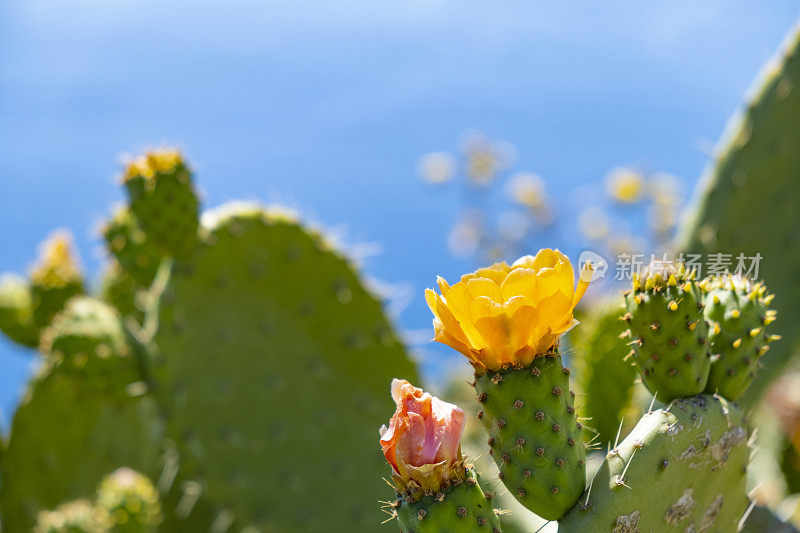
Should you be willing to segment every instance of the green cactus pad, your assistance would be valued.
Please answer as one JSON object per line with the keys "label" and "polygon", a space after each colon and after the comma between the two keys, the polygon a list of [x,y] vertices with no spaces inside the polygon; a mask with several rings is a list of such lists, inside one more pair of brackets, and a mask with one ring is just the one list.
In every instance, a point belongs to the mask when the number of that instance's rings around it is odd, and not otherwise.
{"label": "green cactus pad", "polygon": [[29,283],[22,278],[11,274],[7,274],[0,277],[0,330],[12,340],[28,347],[37,347],[39,338],[39,329],[33,324],[32,297]]}
{"label": "green cactus pad", "polygon": [[559,524],[559,532],[611,531],[618,532],[659,531],[735,531],[749,504],[745,488],[746,469],[750,451],[747,444],[747,430],[743,414],[737,406],[717,396],[702,395],[697,397],[675,400],[667,408],[646,414],[623,442],[610,451],[587,491]]}
{"label": "green cactus pad", "polygon": [[716,357],[712,364],[706,391],[710,393],[718,393],[729,400],[736,401],[747,388],[755,376],[761,356],[765,354],[769,347],[768,343],[776,338],[766,333],[766,326],[774,320],[774,311],[769,310],[769,304],[772,298],[766,295],[766,289],[760,284],[753,285],[748,280],[727,278],[707,279],[702,285],[705,296],[705,316],[709,324],[709,334],[710,350]]}
{"label": "green cactus pad", "polygon": [[104,479],[98,488],[97,505],[108,513],[112,526],[112,530],[116,533],[146,533],[156,531],[161,521],[161,511],[158,492],[147,477],[129,468],[120,468]]}
{"label": "green cactus pad", "polygon": [[129,465],[154,477],[160,473],[160,426],[155,405],[151,398],[136,396],[143,392],[143,383],[130,381],[137,378],[136,362],[124,346],[117,313],[101,303],[84,298],[72,300],[43,337],[55,353],[48,354],[42,368],[31,384],[13,418],[10,435],[3,445],[0,467],[0,507],[6,532],[28,531],[40,510],[51,509],[63,502],[91,495],[104,475],[122,465]]}
{"label": "green cactus pad", "polygon": [[615,298],[615,302],[600,302],[579,317],[581,324],[569,333],[570,354],[576,370],[576,387],[585,401],[575,406],[579,413],[586,421],[584,435],[587,440],[595,439],[602,444],[615,440],[623,413],[630,404],[637,374],[635,367],[625,358],[631,348],[619,338],[627,327],[626,323],[620,319],[624,311]]}
{"label": "green cactus pad", "polygon": [[[188,256],[194,248],[197,240],[199,201],[192,182],[191,172],[178,152],[170,149],[149,152],[135,159],[127,165],[123,179],[129,196],[131,211],[139,222],[148,240],[162,255],[182,257]],[[132,258],[143,257],[137,254],[132,254]],[[112,252],[116,247],[111,243]]]}
{"label": "green cactus pad", "polygon": [[146,234],[129,208],[119,208],[112,217],[103,227],[102,232],[106,247],[116,260],[121,268],[138,284],[145,287],[149,287],[159,267],[162,257],[158,251],[146,238]]}
{"label": "green cactus pad", "polygon": [[475,471],[471,468],[467,468],[464,482],[451,487],[439,494],[423,496],[419,501],[410,502],[400,498],[391,505],[392,511],[396,516],[402,533],[500,533],[500,524],[490,502],[478,483]]}
{"label": "green cactus pad", "polygon": [[800,317],[800,284],[796,282],[800,267],[800,250],[797,246],[797,229],[800,225],[800,213],[798,209],[797,182],[800,171],[800,131],[797,126],[800,119],[800,29],[796,27],[791,32],[778,55],[765,68],[749,99],[728,125],[712,165],[708,168],[699,185],[694,203],[681,227],[677,248],[686,252],[702,254],[704,259],[713,253],[728,253],[732,272],[737,268],[739,254],[745,257],[744,274],[752,265],[751,257],[760,256],[758,274],[750,272],[749,277],[764,281],[778,296],[775,307],[782,319],[774,331],[784,337],[762,360],[763,366],[741,400],[753,407],[771,381],[781,375],[790,358],[796,354],[800,335],[800,328],[794,327]]}
{"label": "green cactus pad", "polygon": [[700,394],[706,387],[710,366],[710,354],[708,350],[708,329],[703,314],[702,295],[691,274],[685,272],[682,268],[673,272],[648,272],[644,278],[635,277],[632,290],[625,292],[626,311],[624,318],[628,323],[632,348],[631,353],[633,362],[639,368],[644,386],[661,401],[668,402],[676,398]]}
{"label": "green cactus pad", "polygon": [[175,262],[165,288],[158,287],[167,277],[158,276],[154,288],[162,291],[157,311],[159,328],[153,340],[158,351],[152,365],[158,393],[168,418],[167,429],[179,446],[187,478],[202,488],[203,496],[219,505],[221,522],[233,518],[264,531],[378,531],[382,517],[374,503],[384,490],[385,461],[379,449],[377,431],[391,402],[384,385],[394,377],[416,380],[415,370],[383,314],[380,302],[367,291],[352,266],[319,235],[314,235],[287,215],[250,206],[234,206],[203,218],[210,224],[191,262]]}
{"label": "green cactus pad", "polygon": [[490,452],[498,466],[500,479],[520,503],[541,517],[552,520],[560,518],[577,500],[585,485],[585,450],[581,437],[581,425],[577,420],[573,404],[574,396],[569,387],[569,371],[562,366],[561,356],[555,348],[546,356],[538,358],[528,367],[521,369],[509,369],[476,375],[475,388],[482,410],[478,414],[489,434]]}
{"label": "green cactus pad", "polygon": [[101,509],[95,506],[87,500],[76,500],[61,505],[53,511],[42,511],[38,516],[32,532],[36,533],[104,533],[110,530],[109,516]]}

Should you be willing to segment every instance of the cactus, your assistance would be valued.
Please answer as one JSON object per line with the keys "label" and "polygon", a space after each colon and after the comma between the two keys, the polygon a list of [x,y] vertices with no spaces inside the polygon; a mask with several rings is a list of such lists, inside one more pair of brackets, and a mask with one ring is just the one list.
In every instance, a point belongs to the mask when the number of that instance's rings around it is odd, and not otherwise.
{"label": "cactus", "polygon": [[668,402],[676,398],[691,396],[700,393],[705,389],[710,368],[710,355],[707,342],[708,330],[703,313],[702,295],[692,273],[688,272],[681,266],[673,272],[654,269],[643,276],[635,275],[632,290],[626,292],[625,298],[627,311],[624,317],[630,328],[627,336],[632,339],[631,355],[641,374],[643,382],[650,391],[662,401]]}
{"label": "cactus", "polygon": [[745,473],[750,451],[747,445],[747,433],[744,416],[739,408],[719,396],[702,395],[692,398],[674,400],[667,408],[646,414],[626,439],[608,453],[603,464],[580,502],[559,522],[559,530],[564,532],[601,530],[619,532],[683,530],[688,531],[735,531],[749,506],[745,486]]}
{"label": "cactus", "polygon": [[477,414],[483,421],[489,436],[490,451],[500,470],[500,479],[519,502],[545,519],[558,519],[572,506],[583,491],[585,480],[585,450],[581,438],[581,424],[577,421],[573,404],[574,395],[569,387],[569,370],[562,366],[560,353],[555,348],[543,357],[535,359],[532,365],[522,370],[510,369],[476,376],[476,393],[483,410]]}
{"label": "cactus", "polygon": [[390,505],[396,515],[402,533],[476,533],[484,531],[488,533],[500,533],[500,524],[496,515],[479,484],[474,469],[466,468],[464,476],[464,481],[436,495],[426,495],[418,501],[410,502],[400,498]]}
{"label": "cactus", "polygon": [[795,245],[797,228],[800,223],[800,213],[797,209],[796,180],[800,172],[800,151],[792,149],[798,142],[797,124],[800,119],[800,50],[800,33],[796,29],[791,32],[781,51],[765,70],[743,112],[731,121],[720,145],[716,159],[701,180],[693,207],[689,210],[681,227],[677,248],[686,252],[702,254],[721,253],[729,254],[735,268],[739,253],[746,257],[761,257],[758,272],[750,272],[751,277],[764,280],[769,287],[780,296],[775,302],[775,308],[784,319],[774,330],[786,340],[778,344],[761,360],[764,366],[741,400],[751,407],[760,398],[769,383],[779,376],[791,357],[795,354],[800,336],[800,329],[789,327],[800,315],[800,286],[795,282],[800,268],[800,253]]}
{"label": "cactus", "polygon": [[716,277],[705,282],[701,286],[704,293],[705,316],[710,325],[709,336],[710,350],[716,357],[712,364],[706,389],[708,393],[717,392],[727,399],[736,401],[754,379],[760,358],[770,349],[768,343],[781,337],[766,334],[766,328],[775,318],[775,311],[768,308],[774,295],[766,295],[766,288],[761,284],[754,284],[744,278]]}
{"label": "cactus", "polygon": [[114,533],[143,533],[154,532],[161,521],[161,511],[158,492],[147,477],[129,468],[121,468],[104,478],[98,489],[97,504],[109,515]]}
{"label": "cactus", "polygon": [[581,324],[570,332],[568,340],[571,348],[569,352],[576,371],[576,388],[579,394],[576,408],[581,418],[586,418],[584,435],[587,441],[594,439],[604,444],[614,439],[623,416],[631,402],[637,373],[635,368],[625,357],[631,348],[619,340],[627,326],[621,318],[625,310],[618,304],[618,297],[611,301],[596,302],[589,312],[580,317]]}
{"label": "cactus", "polygon": [[[148,317],[160,325],[153,339],[153,372],[157,393],[168,419],[167,432],[178,444],[187,477],[204,488],[204,496],[219,505],[224,513],[261,529],[373,529],[379,522],[378,512],[367,503],[380,491],[382,462],[366,438],[379,420],[383,385],[393,373],[413,377],[414,370],[381,311],[380,304],[363,286],[351,266],[321,235],[310,233],[286,212],[238,205],[208,215],[203,240],[191,261],[175,263],[165,285],[157,287],[161,299]],[[336,480],[336,492],[318,478],[322,474]],[[348,383],[349,392],[343,398],[338,383]],[[354,457],[364,460],[356,469],[351,463]]]}
{"label": "cactus", "polygon": [[[197,241],[199,201],[192,182],[191,173],[179,152],[173,149],[154,150],[133,160],[127,166],[123,177],[123,181],[129,195],[131,211],[138,221],[148,240],[162,255],[186,257],[190,254]],[[127,246],[138,248],[135,232],[135,224],[127,222],[122,234],[125,240],[125,245],[119,247],[119,253],[112,240],[112,251],[137,261],[150,255],[147,250],[125,250]],[[152,265],[140,265],[136,266],[147,268]]]}
{"label": "cactus", "polygon": [[145,387],[139,380],[138,363],[127,343],[116,311],[99,302],[82,297],[71,301],[42,335],[43,345],[52,351],[45,353],[45,360],[13,418],[10,435],[2,448],[0,505],[5,532],[28,531],[39,512],[75,498],[87,497],[107,472],[125,464],[156,476],[160,471],[160,442],[156,408],[151,399],[139,397]]}

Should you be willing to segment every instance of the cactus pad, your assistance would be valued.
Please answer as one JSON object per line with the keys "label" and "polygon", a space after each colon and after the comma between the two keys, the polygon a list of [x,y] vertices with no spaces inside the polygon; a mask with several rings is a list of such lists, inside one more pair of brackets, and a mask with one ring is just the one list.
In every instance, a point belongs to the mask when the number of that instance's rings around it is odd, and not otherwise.
{"label": "cactus pad", "polygon": [[0,502],[5,532],[28,531],[40,511],[53,508],[65,501],[90,495],[104,475],[122,465],[129,465],[153,476],[160,473],[160,430],[154,402],[150,398],[135,396],[142,393],[143,384],[127,381],[137,378],[136,362],[124,346],[116,312],[100,303],[83,297],[72,301],[43,336],[56,353],[48,354],[39,374],[35,377],[14,416],[9,437],[3,445],[0,467]]}
{"label": "cactus pad", "polygon": [[386,406],[385,383],[395,376],[416,380],[414,368],[381,311],[381,304],[366,290],[350,264],[321,237],[310,233],[291,217],[257,207],[239,206],[208,214],[205,236],[191,262],[175,262],[166,287],[159,287],[165,278],[159,275],[153,288],[162,291],[157,311],[159,327],[153,340],[157,350],[152,366],[159,396],[168,418],[168,431],[179,445],[187,478],[203,489],[203,496],[219,505],[219,521],[235,519],[264,531],[370,531],[378,529],[382,518],[374,503],[384,490],[385,461],[375,445],[374,428],[381,425]]}
{"label": "cactus pad", "polygon": [[403,499],[396,500],[391,506],[397,517],[401,533],[500,533],[500,523],[489,501],[477,481],[476,475],[473,469],[467,468],[464,482],[451,487],[439,494],[425,496],[418,501],[410,502]]}
{"label": "cactus pad", "polygon": [[[197,240],[199,201],[192,183],[191,173],[179,152],[171,149],[163,149],[149,152],[131,161],[126,168],[123,180],[129,195],[131,211],[139,222],[147,238],[163,255],[183,257],[188,255],[193,249]],[[125,246],[120,246],[124,256],[129,256],[135,260],[144,256],[125,251]],[[126,238],[134,235],[125,235],[126,244],[135,245],[136,241]],[[110,246],[113,252],[117,248],[112,241]]]}
{"label": "cactus pad", "polygon": [[103,227],[102,232],[107,248],[117,261],[122,270],[126,271],[138,284],[147,287],[151,284],[160,264],[162,256],[158,251],[146,238],[146,234],[129,208],[119,208],[112,217]]}
{"label": "cactus pad", "polygon": [[766,288],[761,284],[752,284],[746,279],[725,277],[706,280],[702,285],[705,296],[705,316],[709,324],[709,334],[710,350],[716,357],[711,366],[706,392],[711,393],[717,392],[728,400],[736,401],[747,388],[755,376],[760,357],[766,353],[769,347],[768,343],[777,337],[766,334],[766,326],[775,319],[775,311],[768,309],[772,297],[766,295]]}
{"label": "cactus pad", "polygon": [[631,354],[642,375],[642,382],[661,401],[668,402],[675,398],[691,396],[702,392],[705,388],[710,367],[710,355],[707,342],[708,330],[703,314],[702,295],[691,273],[687,273],[681,265],[680,270],[663,272],[657,271],[648,272],[643,278],[635,275],[632,289],[625,294],[627,312],[623,317],[628,323],[632,349]]}
{"label": "cactus pad", "polygon": [[628,326],[620,318],[624,311],[620,306],[610,302],[602,302],[579,318],[582,324],[570,331],[569,338],[571,356],[575,366],[578,390],[586,400],[576,407],[580,415],[586,418],[587,429],[584,433],[588,441],[595,437],[591,433],[596,432],[598,442],[605,443],[614,439],[624,412],[630,403],[637,374],[635,367],[625,357],[631,348],[619,337]]}
{"label": "cactus pad", "polygon": [[747,444],[747,432],[743,414],[735,405],[717,396],[703,395],[674,401],[666,408],[646,414],[624,441],[610,451],[587,491],[559,524],[559,532],[610,531],[621,533],[643,531],[735,531],[749,504],[746,494],[745,473],[750,451]]}
{"label": "cactus pad", "polygon": [[529,367],[491,372],[476,376],[475,390],[482,409],[478,414],[490,436],[489,443],[492,455],[499,468],[501,480],[520,503],[543,518],[558,519],[576,502],[585,485],[585,451],[581,438],[581,424],[576,420],[573,395],[569,387],[569,371],[562,366],[561,355],[554,349],[545,356],[536,359]]}

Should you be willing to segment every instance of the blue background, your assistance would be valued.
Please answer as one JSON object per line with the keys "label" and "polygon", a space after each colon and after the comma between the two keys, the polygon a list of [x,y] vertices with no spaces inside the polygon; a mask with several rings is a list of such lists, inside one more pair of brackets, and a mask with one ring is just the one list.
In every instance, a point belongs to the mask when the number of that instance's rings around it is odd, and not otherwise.
{"label": "blue background", "polygon": [[[569,195],[578,185],[599,182],[611,166],[635,163],[676,174],[690,190],[708,161],[710,148],[759,70],[797,20],[797,2],[677,1],[655,5],[635,1],[572,2],[404,0],[400,2],[204,1],[99,0],[66,2],[23,0],[0,4],[0,271],[26,271],[40,242],[55,226],[73,229],[86,269],[96,278],[104,260],[95,229],[111,203],[124,200],[116,179],[122,155],[164,143],[178,144],[191,160],[207,207],[233,199],[261,199],[295,206],[309,219],[336,228],[348,244],[377,243],[383,252],[364,261],[365,273],[394,287],[396,310],[410,303],[396,319],[414,344],[431,336],[430,317],[421,294],[437,273],[451,279],[475,266],[471,260],[450,257],[444,242],[459,207],[459,195],[421,183],[414,170],[420,154],[437,150],[455,151],[458,133],[470,127],[513,142],[520,153],[517,168],[542,174],[562,216],[569,218]],[[0,338],[0,420],[6,425],[32,367],[33,355]],[[423,343],[415,348],[430,372],[451,356],[446,349]],[[576,252],[577,243],[543,243]]]}

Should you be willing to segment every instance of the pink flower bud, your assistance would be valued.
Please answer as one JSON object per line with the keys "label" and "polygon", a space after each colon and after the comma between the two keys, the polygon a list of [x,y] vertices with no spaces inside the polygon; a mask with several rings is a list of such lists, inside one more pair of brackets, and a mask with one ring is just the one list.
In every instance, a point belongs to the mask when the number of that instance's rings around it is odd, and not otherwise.
{"label": "pink flower bud", "polygon": [[444,402],[403,380],[393,379],[390,393],[398,406],[388,428],[383,427],[380,442],[384,455],[393,468],[395,481],[404,489],[421,489],[425,492],[434,492],[463,478],[463,460],[461,456],[460,443],[465,423],[464,412],[457,406]]}

